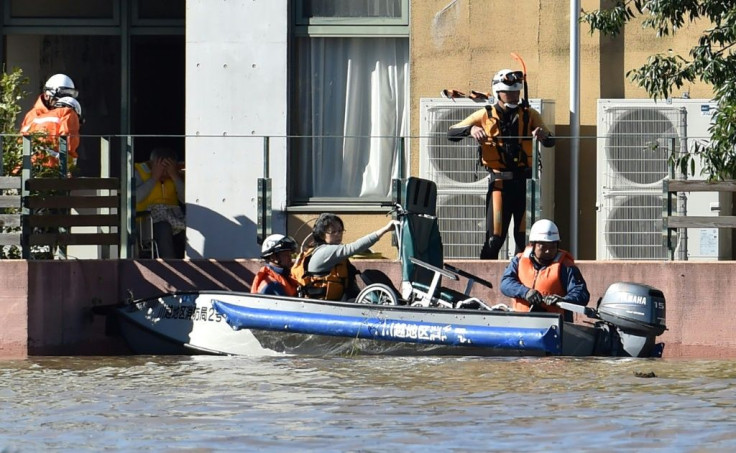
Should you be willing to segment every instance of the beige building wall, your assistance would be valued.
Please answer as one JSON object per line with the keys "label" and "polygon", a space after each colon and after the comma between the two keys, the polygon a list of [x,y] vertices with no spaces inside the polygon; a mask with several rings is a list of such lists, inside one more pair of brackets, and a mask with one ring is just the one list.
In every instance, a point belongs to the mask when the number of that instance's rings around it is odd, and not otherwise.
{"label": "beige building wall", "polygon": [[[561,228],[563,241],[569,244],[570,206],[570,49],[569,2],[544,0],[516,2],[497,0],[416,0],[411,2],[411,134],[411,173],[417,176],[419,172],[419,112],[420,97],[438,97],[442,89],[453,88],[466,92],[472,90],[491,91],[490,80],[495,72],[503,68],[522,69],[509,53],[514,52],[522,57],[526,64],[530,97],[556,100],[556,133],[559,139],[556,147],[555,178],[555,219]],[[580,24],[580,129],[578,253],[580,259],[595,259],[596,229],[596,105],[599,98],[648,98],[647,93],[626,78],[627,72],[644,64],[650,55],[670,49],[685,56],[706,25],[697,23],[678,31],[676,36],[657,39],[651,30],[642,30],[638,24],[628,26],[617,38],[602,37],[599,33],[591,35],[586,24]],[[681,87],[673,96],[688,92],[691,98],[707,98],[713,96],[710,87],[697,84]],[[583,0],[580,4],[584,10],[595,10],[604,2]]]}

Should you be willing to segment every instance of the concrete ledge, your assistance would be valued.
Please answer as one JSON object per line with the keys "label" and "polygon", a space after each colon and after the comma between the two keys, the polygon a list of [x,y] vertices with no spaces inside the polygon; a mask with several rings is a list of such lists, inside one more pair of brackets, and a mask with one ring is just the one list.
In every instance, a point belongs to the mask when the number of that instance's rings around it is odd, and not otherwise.
{"label": "concrete ledge", "polygon": [[28,333],[28,262],[21,260],[0,261],[0,309],[0,357],[25,357],[28,353],[27,343]]}
{"label": "concrete ledge", "polygon": [[[112,304],[127,298],[137,299],[177,290],[215,289],[249,292],[254,274],[261,264],[258,260],[179,260],[175,261],[137,260],[22,261],[0,261],[0,278],[3,288],[0,292],[0,357],[22,357],[28,355],[100,355],[129,353],[120,337],[107,335],[104,317],[92,315],[93,306]],[[663,290],[667,301],[667,330],[660,340],[666,343],[665,358],[736,358],[736,333],[731,320],[736,318],[736,306],[730,300],[730,294],[736,294],[736,262],[655,262],[583,261],[578,263],[589,286],[593,307],[611,283],[622,281],[645,283]],[[496,287],[488,290],[478,285],[474,295],[490,303],[507,302],[498,289],[498,282],[507,263],[490,261],[450,261],[449,263],[490,280]],[[385,260],[355,260],[355,265],[360,269],[372,268],[382,270],[397,284],[400,280],[400,268],[397,262]],[[447,282],[447,286],[463,291],[465,282]]]}

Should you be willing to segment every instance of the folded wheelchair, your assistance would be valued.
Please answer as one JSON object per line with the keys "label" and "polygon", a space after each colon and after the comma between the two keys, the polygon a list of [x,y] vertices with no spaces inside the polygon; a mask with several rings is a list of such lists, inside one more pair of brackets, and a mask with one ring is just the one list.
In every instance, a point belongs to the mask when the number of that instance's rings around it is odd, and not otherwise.
{"label": "folded wheelchair", "polygon": [[[490,310],[494,309],[470,294],[475,282],[490,288],[494,287],[489,281],[444,263],[443,254],[443,246],[436,214],[437,188],[433,181],[411,177],[400,182],[400,188],[392,204],[394,214],[399,222],[396,233],[399,256],[402,272],[401,290],[398,290],[387,276],[379,271],[369,269],[362,272],[361,277],[366,285],[356,298],[357,303],[427,307],[479,309]],[[467,280],[464,293],[442,286],[442,278],[458,281],[462,278]]]}

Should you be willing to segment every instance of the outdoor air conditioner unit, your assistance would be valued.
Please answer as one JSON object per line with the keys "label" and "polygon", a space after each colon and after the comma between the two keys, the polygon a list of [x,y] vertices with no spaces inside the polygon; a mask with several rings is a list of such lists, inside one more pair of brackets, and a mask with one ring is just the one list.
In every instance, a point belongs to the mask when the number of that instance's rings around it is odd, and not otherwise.
{"label": "outdoor air conditioner unit", "polygon": [[[436,182],[438,190],[438,203],[437,212],[441,234],[443,238],[445,258],[460,259],[474,259],[479,257],[480,249],[485,239],[485,197],[488,185],[487,171],[478,165],[477,143],[471,138],[455,142],[448,141],[447,134],[449,127],[461,121],[474,112],[495,101],[491,100],[478,102],[469,99],[421,98],[420,103],[420,177]],[[554,148],[542,148],[541,157],[542,164],[541,189],[537,199],[537,216],[552,219],[554,214]],[[554,132],[555,120],[554,100],[530,99],[530,105],[539,112],[550,131]],[[498,259],[509,259],[516,248],[510,233]]]}
{"label": "outdoor air conditioner unit", "polygon": [[[437,206],[438,223],[442,238],[444,248],[443,252],[446,258],[465,259],[475,259],[479,257],[480,248],[485,239],[485,201],[486,191],[452,191],[444,190],[438,193]],[[500,259],[504,253],[503,251],[499,255]]]}
{"label": "outdoor air conditioner unit", "polygon": [[[716,104],[708,100],[696,99],[673,99],[665,101],[622,99],[599,99],[597,113],[597,180],[598,209],[597,260],[662,260],[670,258],[662,240],[663,180],[670,176],[670,156],[673,150],[677,154],[691,152],[696,143],[707,144],[710,136],[708,131]],[[718,229],[681,229],[675,256],[680,259],[718,259]],[[717,216],[719,210],[718,193],[693,193],[682,195],[680,203],[680,214],[703,216]],[[700,178],[700,165],[696,162],[695,178]],[[675,178],[686,177],[676,173]]]}

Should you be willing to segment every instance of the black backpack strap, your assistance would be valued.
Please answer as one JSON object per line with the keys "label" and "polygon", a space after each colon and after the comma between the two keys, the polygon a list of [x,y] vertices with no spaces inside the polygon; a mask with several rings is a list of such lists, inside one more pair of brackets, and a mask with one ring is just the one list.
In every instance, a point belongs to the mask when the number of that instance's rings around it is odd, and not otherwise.
{"label": "black backpack strap", "polygon": [[526,100],[522,105],[522,119],[523,123],[522,136],[525,137],[530,134],[529,127],[530,119],[529,106]]}
{"label": "black backpack strap", "polygon": [[[476,180],[478,180],[478,171],[480,168],[484,168],[488,171],[491,170],[483,165],[482,154],[482,146],[479,144],[477,148],[476,174]],[[493,110],[493,105],[485,105],[486,113],[489,119],[492,118]],[[494,140],[490,136],[489,139]]]}

